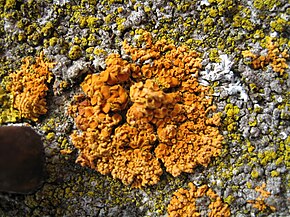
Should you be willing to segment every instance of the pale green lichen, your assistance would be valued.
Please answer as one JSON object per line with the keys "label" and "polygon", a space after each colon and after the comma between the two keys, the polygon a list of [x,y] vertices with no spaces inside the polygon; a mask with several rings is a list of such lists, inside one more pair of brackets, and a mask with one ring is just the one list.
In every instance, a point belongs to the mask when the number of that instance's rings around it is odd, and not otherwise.
{"label": "pale green lichen", "polygon": [[218,49],[214,48],[212,50],[211,48],[209,55],[209,59],[213,62],[220,62],[220,57],[219,56]]}
{"label": "pale green lichen", "polygon": [[226,116],[224,120],[224,124],[227,126],[227,130],[230,132],[232,132],[236,130],[237,128],[237,122],[239,119],[240,118],[239,115],[238,116],[240,110],[238,106],[231,104],[227,104],[225,108]]}
{"label": "pale green lichen", "polygon": [[82,50],[79,45],[74,45],[74,47],[73,45],[69,51],[68,56],[68,57],[73,60],[75,60],[81,57],[82,53]]}
{"label": "pale green lichen", "polygon": [[254,7],[255,7],[260,10],[264,10],[268,11],[273,9],[275,7],[279,7],[281,4],[281,2],[276,0],[254,0],[254,5],[253,3]]}
{"label": "pale green lichen", "polygon": [[259,172],[255,169],[253,170],[252,170],[251,174],[252,178],[257,179],[259,176]]}
{"label": "pale green lichen", "polygon": [[288,28],[290,27],[290,21],[288,21],[280,17],[277,17],[277,18],[273,20],[270,24],[271,28],[276,31],[282,33]]}
{"label": "pale green lichen", "polygon": [[87,17],[86,21],[88,28],[93,29],[99,27],[102,22],[101,22],[100,18],[91,16]]}
{"label": "pale green lichen", "polygon": [[5,123],[12,123],[16,122],[20,119],[20,115],[18,111],[13,108],[13,96],[9,93],[4,90],[0,84],[0,125],[4,124]]}
{"label": "pale green lichen", "polygon": [[284,141],[281,145],[280,143],[280,152],[282,152],[285,164],[287,168],[290,168],[290,136],[288,136]]}
{"label": "pale green lichen", "polygon": [[42,33],[44,37],[48,37],[49,36],[53,33],[54,27],[53,23],[50,21],[49,21],[42,27],[41,32]]}
{"label": "pale green lichen", "polygon": [[272,172],[271,170],[271,176],[273,177],[277,177],[281,174],[276,170],[273,170]]}
{"label": "pale green lichen", "polygon": [[271,150],[267,150],[263,152],[258,154],[258,156],[260,160],[261,165],[265,166],[266,165],[270,162],[275,161],[273,160],[277,159],[277,153],[275,151]]}
{"label": "pale green lichen", "polygon": [[255,119],[251,121],[249,121],[249,126],[253,127],[257,126],[257,122],[258,123],[256,119]]}
{"label": "pale green lichen", "polygon": [[46,140],[49,140],[47,141],[54,139],[55,137],[55,133],[53,132],[51,132],[46,135]]}
{"label": "pale green lichen", "polygon": [[251,10],[249,8],[245,8],[241,6],[239,6],[239,12],[234,15],[233,20],[233,27],[240,27],[248,31],[251,31],[255,29],[255,24],[250,20],[251,16]]}
{"label": "pale green lichen", "polygon": [[224,202],[230,204],[235,200],[235,197],[231,195],[230,195],[224,199]]}

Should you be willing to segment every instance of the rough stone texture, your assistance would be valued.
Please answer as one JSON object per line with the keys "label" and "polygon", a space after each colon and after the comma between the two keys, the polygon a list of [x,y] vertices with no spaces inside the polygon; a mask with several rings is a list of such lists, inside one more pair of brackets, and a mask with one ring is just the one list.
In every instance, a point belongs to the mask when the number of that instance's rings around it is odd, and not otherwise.
{"label": "rough stone texture", "polygon": [[[24,1],[9,0],[0,3],[0,125],[15,123],[29,123],[41,136],[43,141],[46,161],[47,179],[42,188],[30,195],[0,193],[0,216],[164,216],[172,194],[181,187],[186,187],[190,181],[199,186],[206,184],[216,192],[230,207],[232,216],[244,217],[249,216],[288,216],[290,204],[289,175],[290,114],[289,110],[290,98],[290,68],[283,68],[282,72],[276,72],[271,64],[275,64],[271,59],[258,62],[269,54],[269,39],[275,44],[274,59],[285,58],[275,63],[277,68],[281,62],[289,66],[289,57],[281,53],[289,54],[289,1],[234,0],[158,1],[149,0],[125,1],[114,0],[94,1],[77,0],[73,1],[42,1],[38,0]],[[220,157],[213,159],[207,167],[198,166],[191,174],[184,173],[175,178],[164,172],[158,184],[138,190],[126,186],[108,176],[103,176],[96,172],[80,166],[74,162],[78,154],[68,137],[75,128],[73,119],[66,113],[74,95],[81,92],[80,85],[86,75],[92,73],[98,73],[106,68],[105,59],[110,53],[119,53],[123,59],[130,60],[122,49],[122,43],[125,39],[130,45],[142,46],[142,34],[145,30],[153,34],[153,41],[164,39],[179,46],[184,44],[201,53],[202,67],[198,79],[201,84],[209,86],[212,90],[217,110],[221,115],[221,132],[224,137],[223,148]],[[37,57],[42,50],[50,61],[55,62],[55,67],[52,71],[54,76],[47,95],[48,112],[40,117],[38,122],[21,119],[17,111],[11,107],[13,99],[6,91],[7,76],[19,69],[23,57],[30,56]],[[259,195],[255,188],[264,184],[271,195],[263,201],[267,207],[264,211],[254,207],[248,200],[256,200]],[[210,210],[201,201],[198,208],[204,214]],[[244,57],[242,51],[253,53],[252,57]],[[269,206],[274,206],[276,210],[271,210]]]}

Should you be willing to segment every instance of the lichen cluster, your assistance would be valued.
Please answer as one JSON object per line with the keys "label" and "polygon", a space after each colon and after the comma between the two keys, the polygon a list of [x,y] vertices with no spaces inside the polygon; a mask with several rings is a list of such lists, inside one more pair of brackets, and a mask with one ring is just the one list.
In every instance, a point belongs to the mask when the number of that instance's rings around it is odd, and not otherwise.
{"label": "lichen cluster", "polygon": [[167,210],[169,217],[194,217],[201,216],[200,212],[196,204],[196,199],[206,196],[210,198],[211,202],[208,207],[211,211],[208,214],[209,217],[229,217],[231,213],[228,204],[223,202],[221,198],[211,189],[207,185],[203,185],[197,188],[191,181],[188,185],[189,190],[182,188],[178,189],[174,194],[167,208]]}
{"label": "lichen cluster", "polygon": [[271,65],[273,71],[278,73],[282,76],[286,68],[288,68],[287,59],[289,59],[289,51],[285,49],[286,50],[280,51],[277,44],[277,43],[272,42],[271,38],[269,38],[266,47],[268,50],[266,55],[261,55],[255,54],[250,51],[243,51],[242,54],[244,58],[251,58],[250,64],[253,68],[254,69],[261,69],[267,66],[267,65]]}
{"label": "lichen cluster", "polygon": [[9,95],[1,85],[0,88],[0,124],[7,123],[15,122],[18,120],[19,116],[19,114],[17,110],[13,109],[13,105],[12,100],[13,97],[10,93]]}
{"label": "lichen cluster", "polygon": [[87,76],[81,85],[84,95],[77,95],[69,111],[75,118],[76,127],[80,130],[74,132],[71,137],[73,143],[80,151],[77,161],[84,166],[88,166],[104,174],[110,174],[115,178],[120,179],[126,185],[130,184],[134,187],[156,184],[159,180],[162,171],[159,159],[165,164],[166,171],[177,177],[183,172],[191,173],[197,165],[207,166],[211,158],[220,154],[222,137],[217,127],[219,123],[219,115],[208,116],[214,108],[207,88],[199,85],[197,79],[198,71],[201,67],[201,60],[196,52],[189,50],[185,47],[177,47],[171,44],[166,44],[164,40],[153,43],[150,34],[146,33],[142,36],[145,42],[143,48],[134,48],[124,42],[124,50],[131,58],[132,62],[123,59],[117,54],[110,55],[106,60],[107,69],[99,74],[91,74]]}
{"label": "lichen cluster", "polygon": [[276,209],[274,206],[268,205],[266,204],[265,199],[267,199],[269,196],[270,194],[271,193],[263,189],[267,186],[265,185],[267,184],[263,183],[262,186],[258,186],[254,189],[261,194],[254,200],[249,200],[246,202],[253,204],[253,207],[261,211],[263,211],[269,208],[273,211],[277,210]]}
{"label": "lichen cluster", "polygon": [[[46,216],[162,216],[173,191],[182,186],[190,179],[200,186],[206,183],[230,205],[232,216],[288,216],[290,181],[289,169],[290,165],[290,98],[289,83],[290,12],[289,1],[267,0],[240,1],[230,0],[159,1],[149,0],[86,0],[64,1],[31,0],[27,1],[11,0],[1,0],[0,8],[0,124],[30,121],[21,117],[13,102],[15,95],[5,89],[7,78],[20,67],[22,57],[35,56],[41,51],[56,64],[52,70],[54,95],[49,96],[48,104],[49,112],[41,117],[34,128],[42,134],[46,149],[48,181],[38,193],[27,196],[8,197],[0,194],[1,200],[0,216]],[[187,152],[192,143],[181,143],[179,139],[185,139],[180,132],[183,128],[187,136],[193,130],[185,124],[168,118],[177,106],[184,105],[185,99],[181,87],[188,79],[182,81],[172,76],[157,76],[155,62],[165,62],[160,68],[168,71],[165,55],[173,50],[161,51],[159,57],[154,54],[152,58],[141,60],[139,46],[148,49],[140,36],[145,31],[151,32],[156,40],[164,39],[169,43],[174,43],[177,49],[181,49],[183,44],[195,50],[202,56],[202,68],[198,76],[199,82],[208,86],[214,93],[213,101],[221,115],[221,131],[224,137],[221,154],[209,162],[208,168],[196,167],[193,173],[174,177],[170,174],[178,175],[181,171],[191,171],[190,167],[201,163],[206,156],[188,166],[188,159],[192,158]],[[155,165],[170,172],[162,175],[158,184],[141,190],[134,190],[109,176],[104,176],[74,163],[77,150],[69,139],[74,122],[65,112],[72,95],[78,90],[80,81],[89,73],[102,71],[106,68],[105,59],[110,53],[120,53],[119,59],[113,55],[108,58],[122,68],[130,67],[129,79],[111,75],[111,71],[102,77],[110,76],[106,81],[93,87],[94,96],[85,93],[74,102],[74,114],[78,129],[77,135],[86,139],[79,142],[79,154],[90,159],[97,165],[109,166],[108,173],[119,179],[124,172],[124,180],[130,185],[130,174],[142,168],[142,172],[152,174],[152,169],[146,171],[150,163],[160,161]],[[122,154],[110,156],[114,165],[94,162],[103,160],[103,155],[94,156],[98,147],[117,149]],[[210,199],[198,198],[195,203],[202,217],[209,211],[199,206],[202,202],[207,207]],[[126,56],[121,50],[124,39],[137,48]],[[90,75],[81,87],[89,91],[98,75]],[[263,197],[254,189],[266,182],[268,197]],[[125,150],[134,150],[128,162],[121,161]],[[150,154],[136,163],[137,149]],[[112,117],[121,119],[115,126],[106,125]],[[110,139],[105,143],[91,145],[102,136]],[[101,107],[97,117],[92,111],[97,104]],[[148,122],[146,131],[140,130],[141,122]],[[156,104],[148,101],[153,97],[158,104],[157,108],[152,109]],[[181,153],[177,152],[177,143],[182,146]],[[142,160],[149,156],[153,158],[146,163]],[[145,177],[140,174],[138,182]],[[152,177],[157,180],[159,173]]]}
{"label": "lichen cluster", "polygon": [[47,84],[52,80],[52,75],[49,70],[53,65],[53,63],[47,62],[43,59],[43,55],[41,52],[41,55],[35,59],[35,64],[27,57],[23,59],[23,63],[19,71],[9,74],[9,80],[6,85],[7,91],[11,93],[13,97],[13,107],[18,110],[21,118],[29,119],[34,121],[38,120],[39,116],[44,114],[47,112],[47,108],[46,97],[48,89]]}

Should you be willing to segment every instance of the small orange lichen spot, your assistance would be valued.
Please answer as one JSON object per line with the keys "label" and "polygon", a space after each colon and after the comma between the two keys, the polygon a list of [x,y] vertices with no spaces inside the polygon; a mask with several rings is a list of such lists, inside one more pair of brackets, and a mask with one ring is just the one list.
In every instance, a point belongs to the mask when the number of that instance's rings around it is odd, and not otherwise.
{"label": "small orange lichen spot", "polygon": [[270,64],[274,71],[280,74],[282,76],[286,68],[288,68],[287,60],[289,57],[289,53],[285,50],[281,52],[278,47],[277,44],[273,43],[272,39],[268,41],[267,46],[268,52],[266,56],[262,55],[256,55],[249,51],[243,51],[242,54],[244,58],[251,58],[252,60],[251,64],[254,69],[258,69],[263,68],[268,65]]}
{"label": "small orange lichen spot", "polygon": [[140,48],[132,47],[125,42],[122,47],[131,58],[132,62],[124,60],[117,54],[110,54],[106,60],[107,68],[99,74],[91,74],[86,77],[81,85],[84,94],[76,97],[70,109],[70,113],[75,119],[76,126],[83,132],[74,132],[71,137],[73,143],[80,151],[77,161],[84,166],[88,166],[104,174],[110,174],[115,178],[119,179],[125,184],[137,187],[156,184],[163,172],[159,163],[163,162],[168,172],[175,176],[179,175],[183,172],[191,173],[198,164],[205,166],[209,164],[211,158],[220,154],[222,137],[217,127],[220,121],[216,114],[209,118],[207,114],[213,111],[212,100],[208,92],[209,88],[200,86],[197,80],[198,72],[201,67],[201,60],[197,52],[191,51],[186,46],[178,47],[172,44],[168,44],[163,40],[154,43],[150,34],[146,33],[142,36],[146,44]]}
{"label": "small orange lichen spot", "polygon": [[223,203],[222,199],[221,198],[217,196],[217,198],[210,198],[213,200],[208,207],[211,209],[211,210],[208,215],[210,217],[226,217],[230,216],[230,211],[229,207],[227,203]]}
{"label": "small orange lichen spot", "polygon": [[23,63],[19,71],[9,74],[10,80],[6,86],[7,90],[11,92],[14,98],[13,105],[20,113],[21,117],[37,121],[40,115],[46,114],[47,110],[46,96],[48,90],[47,83],[51,83],[50,82],[52,78],[52,73],[48,70],[55,65],[54,63],[46,62],[43,57],[43,53],[41,53],[40,56],[35,59],[35,63],[32,63],[30,59],[27,57],[23,59]]}
{"label": "small orange lichen spot", "polygon": [[224,203],[220,197],[216,194],[206,185],[204,185],[198,188],[192,183],[188,183],[189,190],[184,189],[182,188],[175,192],[167,208],[167,210],[169,217],[186,217],[201,216],[199,210],[196,206],[196,199],[201,197],[208,196],[212,201],[208,207],[210,211],[207,216],[214,217],[218,216],[223,217],[230,217],[230,209],[228,204]]}
{"label": "small orange lichen spot", "polygon": [[249,200],[246,202],[253,204],[253,207],[261,211],[265,210],[265,209],[269,208],[273,211],[274,211],[277,209],[273,206],[267,205],[265,201],[265,199],[269,197],[271,193],[263,189],[267,186],[265,185],[267,184],[263,183],[262,186],[258,186],[254,189],[261,194],[254,200]]}
{"label": "small orange lichen spot", "polygon": [[72,153],[74,151],[70,149],[63,149],[59,151],[61,152],[60,153],[63,155],[68,155]]}

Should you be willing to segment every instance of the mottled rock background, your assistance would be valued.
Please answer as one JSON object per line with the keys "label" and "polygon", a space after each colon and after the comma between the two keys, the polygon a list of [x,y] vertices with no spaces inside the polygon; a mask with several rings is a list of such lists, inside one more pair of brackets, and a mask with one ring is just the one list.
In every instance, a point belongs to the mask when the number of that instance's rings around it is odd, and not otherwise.
{"label": "mottled rock background", "polygon": [[[15,0],[1,0],[0,5],[0,125],[29,123],[42,137],[45,147],[47,179],[43,187],[33,194],[23,195],[0,193],[0,216],[164,216],[173,192],[182,187],[186,187],[190,181],[199,186],[207,183],[230,207],[232,216],[285,216],[289,214],[290,197],[289,193],[290,109],[290,87],[289,68],[285,68],[283,73],[276,73],[270,63],[255,70],[251,64],[252,59],[243,57],[242,51],[250,51],[257,55],[268,55],[267,42],[270,38],[278,49],[277,56],[282,58],[283,50],[289,55],[290,13],[290,3],[286,0],[277,1],[214,0],[192,0],[153,1],[123,0],[96,1],[87,0],[77,1],[31,0],[27,1]],[[141,189],[132,189],[118,181],[76,164],[77,150],[72,146],[69,136],[75,127],[72,118],[68,116],[67,109],[74,95],[80,91],[80,83],[87,73],[98,73],[106,67],[105,59],[109,53],[118,53],[127,58],[122,49],[122,42],[126,40],[133,45],[140,45],[138,38],[145,30],[150,32],[155,40],[164,39],[177,45],[186,45],[201,53],[203,68],[200,73],[200,83],[212,87],[216,106],[222,117],[221,131],[224,136],[224,148],[220,157],[215,158],[207,168],[197,167],[194,173],[182,175],[175,178],[165,172],[159,184]],[[40,118],[39,122],[32,122],[18,117],[18,113],[11,108],[11,95],[5,92],[5,84],[8,75],[20,67],[22,58],[28,56],[38,56],[41,50],[50,61],[57,63],[52,72],[55,80],[50,84],[47,99],[48,113]],[[249,200],[255,200],[260,194],[254,189],[264,183],[271,194],[265,201],[267,208],[261,211],[253,207]],[[208,201],[200,201],[198,205],[201,214],[206,217]],[[72,150],[72,154],[62,155],[60,150]],[[285,61],[289,67],[289,57],[285,57]],[[276,210],[271,210],[269,206],[274,206]]]}

